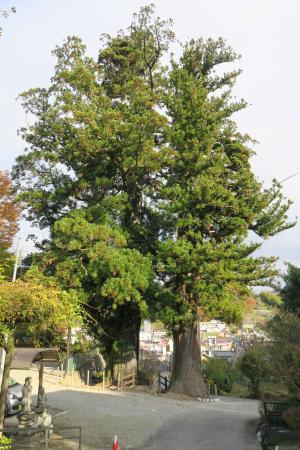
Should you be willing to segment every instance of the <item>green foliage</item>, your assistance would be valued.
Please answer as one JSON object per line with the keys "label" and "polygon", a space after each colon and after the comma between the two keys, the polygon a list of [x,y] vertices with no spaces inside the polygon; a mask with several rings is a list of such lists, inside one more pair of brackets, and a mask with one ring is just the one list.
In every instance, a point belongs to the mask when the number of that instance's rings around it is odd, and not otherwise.
{"label": "green foliage", "polygon": [[280,294],[283,301],[283,306],[287,311],[294,312],[300,312],[300,268],[297,267],[291,264],[287,264],[287,274],[283,275],[283,279],[285,283],[284,287],[280,290]]}
{"label": "green foliage", "polygon": [[300,399],[300,320],[299,316],[288,312],[280,312],[267,323],[266,332],[270,340],[269,350],[270,360],[270,366],[272,369],[272,374],[278,378],[284,379],[292,396]]}
{"label": "green foliage", "polygon": [[95,292],[92,294],[111,299],[113,308],[130,301],[142,304],[140,308],[147,308],[140,293],[148,287],[149,273],[151,269],[151,260],[146,256],[141,255],[137,250],[126,248],[126,240],[120,229],[116,226],[112,226],[102,218],[91,217],[91,213],[86,210],[75,210],[68,216],[55,223],[52,235],[49,252],[45,254],[45,262],[55,266],[56,277],[66,286],[79,288],[88,283],[94,285]]}
{"label": "green foliage", "polygon": [[213,358],[215,359],[210,359],[204,363],[203,367],[203,371],[206,381],[210,384],[216,384],[219,392],[223,392],[228,393],[232,390],[233,384],[236,378],[236,374],[232,367],[227,361],[221,359]]}
{"label": "green foliage", "polygon": [[[0,334],[4,338],[7,334],[14,339],[19,329],[26,330],[27,335],[34,337],[38,334],[44,335],[53,331],[63,330],[67,325],[71,326],[77,324],[80,319],[81,308],[75,291],[69,290],[68,292],[60,290],[53,279],[44,276],[38,271],[33,269],[27,273],[25,279],[14,282],[2,282],[0,285],[0,312],[1,330]],[[2,344],[6,347],[4,340]]]}
{"label": "green foliage", "polygon": [[290,427],[290,428],[296,432],[299,440],[300,440],[300,406],[294,406],[289,408],[284,412],[283,417],[284,419]]}
{"label": "green foliage", "polygon": [[246,350],[245,355],[240,359],[239,368],[241,372],[250,382],[249,387],[252,396],[257,398],[262,394],[273,399],[284,397],[291,399],[300,399],[300,320],[297,315],[281,310],[264,325],[263,329],[264,337],[252,343]]}
{"label": "green foliage", "polygon": [[93,350],[97,347],[97,345],[95,341],[89,337],[87,337],[88,335],[87,331],[83,328],[76,332],[75,342],[72,345],[72,352],[73,354],[78,353],[86,353],[86,354]]}
{"label": "green foliage", "polygon": [[[244,101],[234,101],[231,92],[240,71],[219,71],[239,58],[223,39],[193,40],[186,43],[178,61],[172,58],[167,69],[161,65],[174,38],[171,22],[153,18],[153,6],[146,6],[137,14],[127,32],[121,31],[114,37],[104,35],[97,61],[87,56],[84,44],[78,37],[70,37],[53,52],[57,60],[54,75],[48,88],[35,88],[21,94],[22,106],[34,119],[33,123],[20,131],[27,145],[27,151],[18,157],[14,170],[14,177],[19,189],[19,197],[26,205],[29,219],[41,227],[51,227],[51,240],[43,247],[42,264],[45,273],[54,274],[63,286],[77,289],[84,298],[94,332],[100,334],[111,351],[125,348],[128,341],[136,347],[141,319],[146,314],[158,317],[171,331],[178,325],[185,329],[200,315],[236,322],[241,320],[243,299],[248,293],[248,286],[270,284],[275,273],[274,258],[254,257],[253,253],[261,244],[247,241],[249,231],[265,239],[290,226],[286,215],[290,202],[283,199],[280,183],[275,182],[266,190],[251,171],[251,139],[237,131],[231,115],[246,106]],[[120,335],[120,324],[124,339],[115,340]]]}
{"label": "green foliage", "polygon": [[117,359],[128,351],[130,346],[134,347],[138,332],[135,328],[135,324],[147,313],[147,305],[144,294],[149,285],[152,274],[151,257],[141,254],[138,250],[128,248],[126,239],[120,227],[113,223],[105,213],[99,208],[92,208],[88,210],[75,210],[67,216],[56,222],[52,228],[52,239],[44,248],[44,252],[39,258],[39,264],[47,275],[53,275],[65,289],[77,289],[85,304],[86,321],[96,337],[105,343],[106,352]]}
{"label": "green foliage", "polygon": [[272,291],[262,291],[264,292],[260,292],[258,296],[259,299],[263,304],[265,306],[272,309],[281,307],[283,303],[281,297],[274,292]]}
{"label": "green foliage", "polygon": [[255,343],[248,347],[245,353],[241,359],[239,363],[239,368],[243,376],[247,378],[249,381],[248,389],[249,387],[250,395],[254,398],[259,398],[261,393],[261,384],[264,378],[272,374],[269,364],[269,358],[268,353],[266,350],[266,346],[261,342]]}
{"label": "green foliage", "polygon": [[[229,121],[232,113],[244,107],[244,103],[231,102],[230,89],[237,74],[227,74],[221,84],[227,95],[214,90],[214,96],[208,88],[210,84],[218,84],[214,74],[215,65],[235,60],[235,54],[221,41],[215,43],[200,41],[187,44],[180,62],[173,62],[166,94],[167,113],[173,125],[166,129],[166,137],[174,153],[169,165],[169,171],[163,191],[160,206],[168,226],[166,239],[159,246],[158,272],[163,283],[169,290],[169,295],[164,294],[171,304],[167,303],[169,325],[193,321],[200,310],[200,315],[220,318],[229,322],[241,320],[241,299],[248,293],[247,286],[269,284],[274,273],[273,258],[255,258],[250,255],[261,245],[245,241],[250,230],[262,237],[267,237],[286,227],[285,216],[289,203],[281,202],[280,188],[275,182],[271,190],[264,190],[251,171],[250,160],[252,152],[247,145],[247,137],[240,136]],[[207,58],[211,64],[203,67]]]}
{"label": "green foliage", "polygon": [[14,260],[14,256],[8,251],[2,247],[0,245],[0,282],[5,280],[12,279]]}
{"label": "green foliage", "polygon": [[[12,443],[12,439],[9,437],[3,435],[1,436],[0,437],[0,449],[4,450],[8,449],[8,450],[12,448],[13,447],[7,445]],[[6,444],[5,447],[1,447],[1,444]]]}

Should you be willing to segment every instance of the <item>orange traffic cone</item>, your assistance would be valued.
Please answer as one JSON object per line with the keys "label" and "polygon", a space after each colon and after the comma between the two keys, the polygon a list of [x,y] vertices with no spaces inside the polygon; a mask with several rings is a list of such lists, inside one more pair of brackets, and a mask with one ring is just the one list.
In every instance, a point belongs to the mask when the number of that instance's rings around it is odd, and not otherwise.
{"label": "orange traffic cone", "polygon": [[113,450],[120,450],[119,444],[118,441],[117,435],[115,435],[114,438],[112,449]]}

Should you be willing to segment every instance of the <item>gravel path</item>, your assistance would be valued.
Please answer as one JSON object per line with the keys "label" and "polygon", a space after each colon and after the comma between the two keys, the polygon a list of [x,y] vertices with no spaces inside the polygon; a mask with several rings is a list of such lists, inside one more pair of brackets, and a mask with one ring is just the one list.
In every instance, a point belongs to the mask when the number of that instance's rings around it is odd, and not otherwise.
{"label": "gravel path", "polygon": [[[235,399],[223,399],[218,402],[209,403],[171,398],[167,395],[153,396],[146,393],[132,391],[128,392],[98,392],[67,388],[58,384],[45,382],[45,387],[48,399],[48,404],[52,407],[54,426],[82,426],[82,450],[111,449],[111,443],[114,435],[117,433],[122,450],[127,443],[129,449],[174,450],[196,449],[215,450],[223,449],[234,450],[244,450],[257,449],[255,434],[255,424],[258,418],[257,405],[255,401]],[[11,375],[21,383],[28,374],[16,371]],[[33,382],[35,393],[37,380],[35,376]]]}
{"label": "gravel path", "polygon": [[49,403],[53,406],[60,409],[67,407],[68,413],[57,417],[54,423],[60,426],[82,425],[83,440],[86,449],[111,448],[112,437],[117,433],[120,443],[128,444],[129,448],[141,448],[151,442],[151,438],[165,421],[179,415],[186,413],[191,414],[201,406],[197,402],[187,401],[178,401],[161,396],[155,397],[148,394],[130,392],[110,393],[81,392],[72,390],[53,392],[48,395]]}

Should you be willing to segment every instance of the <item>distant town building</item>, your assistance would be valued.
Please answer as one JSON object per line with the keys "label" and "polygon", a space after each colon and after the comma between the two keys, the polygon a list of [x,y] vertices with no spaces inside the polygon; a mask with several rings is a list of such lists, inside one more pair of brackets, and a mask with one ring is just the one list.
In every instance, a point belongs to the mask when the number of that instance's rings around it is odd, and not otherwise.
{"label": "distant town building", "polygon": [[140,331],[140,349],[153,352],[160,356],[166,357],[173,353],[173,340],[167,333],[163,328],[162,324],[152,323],[146,319]]}

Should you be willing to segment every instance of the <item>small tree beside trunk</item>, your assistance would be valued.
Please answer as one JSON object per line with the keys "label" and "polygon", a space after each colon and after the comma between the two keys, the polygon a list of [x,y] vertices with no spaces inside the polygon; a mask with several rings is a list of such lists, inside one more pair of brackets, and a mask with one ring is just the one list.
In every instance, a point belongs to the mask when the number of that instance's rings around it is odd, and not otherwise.
{"label": "small tree beside trunk", "polygon": [[0,397],[1,402],[0,411],[0,428],[3,427],[11,363],[14,349],[14,337],[19,326],[27,326],[28,333],[34,336],[36,332],[41,333],[45,333],[50,330],[60,330],[62,326],[77,324],[80,320],[80,306],[74,291],[65,292],[59,289],[53,279],[45,277],[37,271],[32,270],[28,272],[25,279],[14,282],[4,282],[0,283],[0,319],[1,323],[0,334],[0,338],[1,344],[6,352],[5,362]]}

